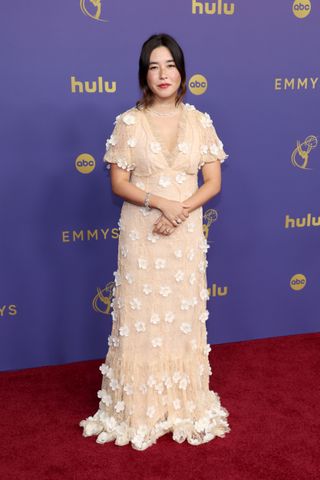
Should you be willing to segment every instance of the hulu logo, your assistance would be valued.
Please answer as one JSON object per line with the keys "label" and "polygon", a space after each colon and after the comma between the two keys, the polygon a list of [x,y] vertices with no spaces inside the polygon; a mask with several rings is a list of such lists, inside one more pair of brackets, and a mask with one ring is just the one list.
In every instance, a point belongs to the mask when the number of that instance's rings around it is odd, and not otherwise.
{"label": "hulu logo", "polygon": [[306,217],[299,218],[292,218],[291,219],[289,215],[286,215],[285,220],[285,228],[295,228],[314,227],[319,227],[320,225],[320,216],[316,217],[317,216],[312,216],[309,212]]}
{"label": "hulu logo", "polygon": [[74,93],[114,93],[116,90],[116,82],[114,81],[111,82],[103,80],[103,76],[98,76],[97,80],[89,81],[83,81],[77,80],[75,76],[71,76],[71,92]]}
{"label": "hulu logo", "polygon": [[202,3],[202,1],[192,0],[192,14],[199,14],[218,15],[226,14],[227,15],[234,15],[234,3],[227,3],[222,0],[218,0],[213,2],[206,2]]}

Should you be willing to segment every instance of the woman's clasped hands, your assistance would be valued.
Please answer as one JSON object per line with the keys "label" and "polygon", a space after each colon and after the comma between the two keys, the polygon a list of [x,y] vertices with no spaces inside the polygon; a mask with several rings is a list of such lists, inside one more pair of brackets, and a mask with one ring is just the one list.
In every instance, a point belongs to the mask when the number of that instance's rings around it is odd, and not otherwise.
{"label": "woman's clasped hands", "polygon": [[188,218],[190,205],[186,202],[182,202],[171,200],[163,199],[161,204],[160,209],[162,213],[158,219],[154,223],[153,233],[156,233],[165,235],[169,235],[181,224]]}

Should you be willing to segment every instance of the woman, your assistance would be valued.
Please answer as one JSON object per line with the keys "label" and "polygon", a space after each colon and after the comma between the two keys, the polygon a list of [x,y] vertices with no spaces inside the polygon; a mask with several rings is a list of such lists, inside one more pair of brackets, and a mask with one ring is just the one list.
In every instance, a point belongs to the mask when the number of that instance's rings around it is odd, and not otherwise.
{"label": "woman", "polygon": [[[180,443],[186,440],[193,445],[198,445],[230,431],[227,419],[229,412],[220,405],[219,395],[208,388],[211,371],[208,356],[210,350],[205,323],[209,315],[206,305],[208,298],[206,274],[208,244],[203,232],[202,205],[219,193],[221,181],[220,163],[227,158],[209,115],[182,101],[186,91],[186,78],[183,52],[175,40],[167,34],[152,35],[143,45],[139,65],[139,78],[142,95],[136,106],[117,116],[113,133],[107,141],[104,159],[111,171],[112,192],[124,199],[119,222],[118,269],[114,272],[115,280],[112,305],[112,332],[108,339],[109,347],[105,362],[99,367],[103,375],[98,412],[79,423],[85,436],[97,435],[97,443],[103,443],[114,440],[117,445],[131,444],[136,450],[145,450],[161,436],[171,431],[173,439]],[[198,188],[198,172],[202,168],[204,183]]]}

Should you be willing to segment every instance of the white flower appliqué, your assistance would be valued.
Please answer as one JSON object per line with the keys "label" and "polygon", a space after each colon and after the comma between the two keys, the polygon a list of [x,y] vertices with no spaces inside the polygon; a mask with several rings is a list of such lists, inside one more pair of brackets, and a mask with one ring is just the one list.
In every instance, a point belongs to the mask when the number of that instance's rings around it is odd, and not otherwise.
{"label": "white flower appliqu\u00e9", "polygon": [[156,243],[157,239],[158,241],[160,237],[158,234],[153,234],[152,232],[148,232],[147,237],[147,239],[153,243]]}
{"label": "white flower appliqu\u00e9", "polygon": [[122,336],[128,336],[129,334],[129,327],[126,325],[119,327],[119,334]]}
{"label": "white flower appliqu\u00e9", "polygon": [[154,415],[156,411],[155,407],[153,406],[149,406],[147,410],[146,415],[150,418],[152,418]]}
{"label": "white flower appliqu\u00e9", "polygon": [[146,259],[142,258],[139,258],[138,261],[138,267],[141,269],[146,270],[147,268],[148,263]]}
{"label": "white flower appliqu\u00e9", "polygon": [[147,295],[149,295],[152,291],[152,287],[148,284],[144,284],[143,287],[143,293]]}
{"label": "white flower appliqu\u00e9", "polygon": [[115,278],[115,285],[117,286],[121,285],[121,277],[119,271],[114,271],[113,274]]}
{"label": "white flower appliqu\u00e9", "polygon": [[191,332],[192,328],[191,329],[191,324],[186,322],[185,322],[181,324],[180,329],[183,333],[187,334]]}
{"label": "white flower appliqu\u00e9", "polygon": [[167,186],[171,185],[171,181],[170,177],[161,175],[159,179],[159,180],[158,184],[164,188],[169,187]]}
{"label": "white flower appliqu\u00e9", "polygon": [[146,324],[142,321],[137,321],[135,324],[136,331],[138,332],[142,332],[146,330],[145,325]]}
{"label": "white flower appliqu\u00e9", "polygon": [[178,146],[179,151],[180,151],[185,154],[187,154],[189,151],[189,145],[185,142],[181,143],[179,143]]}
{"label": "white flower appliqu\u00e9", "polygon": [[208,145],[204,144],[202,144],[200,148],[200,151],[201,155],[205,155],[208,154]]}
{"label": "white flower appliqu\u00e9", "polygon": [[128,125],[132,125],[136,123],[136,120],[134,115],[130,114],[125,114],[122,119],[125,124]]}
{"label": "white flower appliqu\u00e9", "polygon": [[177,282],[181,282],[183,280],[184,276],[184,272],[182,270],[178,270],[175,275],[174,275]]}
{"label": "white flower appliqu\u00e9", "polygon": [[190,302],[186,299],[182,299],[181,302],[180,306],[181,310],[189,310],[190,306]]}
{"label": "white flower appliqu\u00e9", "polygon": [[199,245],[199,247],[203,252],[207,252],[210,247],[209,243],[208,243],[206,238],[204,236],[199,242],[198,247]]}
{"label": "white flower appliqu\u00e9", "polygon": [[183,254],[181,249],[176,249],[174,253],[177,258],[182,258]]}
{"label": "white flower appliqu\u00e9", "polygon": [[206,309],[199,317],[200,322],[204,323],[208,320],[209,316],[209,311]]}
{"label": "white flower appliqu\u00e9", "polygon": [[158,314],[154,313],[153,313],[150,318],[150,323],[154,324],[158,324],[160,321],[160,316]]}
{"label": "white flower appliqu\u00e9", "polygon": [[125,406],[124,401],[120,401],[120,400],[115,404],[114,408],[116,411],[118,413],[124,410],[125,408]]}
{"label": "white flower appliqu\u00e9", "polygon": [[154,347],[158,347],[162,346],[162,338],[160,337],[156,337],[154,338],[153,338],[151,342],[153,346]]}
{"label": "white flower appliqu\u00e9", "polygon": [[109,385],[114,392],[115,390],[120,388],[120,386],[118,380],[114,378],[112,378],[109,383]]}
{"label": "white flower appliqu\u00e9", "polygon": [[205,272],[205,268],[206,269],[208,265],[208,261],[206,260],[201,260],[199,263],[198,267],[200,272],[202,273]]}
{"label": "white flower appliqu\u00e9", "polygon": [[164,321],[168,323],[172,323],[175,317],[174,313],[171,311],[170,311],[165,314]]}
{"label": "white flower appliqu\u00e9", "polygon": [[185,172],[181,172],[177,174],[175,178],[177,183],[181,184],[185,181],[187,176]]}
{"label": "white flower appliqu\u00e9", "polygon": [[195,253],[193,248],[190,248],[187,254],[187,259],[190,261],[192,261],[194,257]]}
{"label": "white flower appliqu\u00e9", "polygon": [[140,238],[139,233],[135,230],[131,230],[129,234],[129,236],[131,239],[132,240],[136,240]]}
{"label": "white flower appliqu\u00e9", "polygon": [[112,399],[110,395],[104,390],[99,390],[97,393],[98,398],[100,398],[105,405],[111,405],[112,403]]}
{"label": "white flower appliqu\u00e9", "polygon": [[133,277],[131,273],[127,272],[125,275],[125,278],[129,284],[132,284],[133,282]]}
{"label": "white flower appliqu\u00e9", "polygon": [[195,224],[192,222],[188,222],[187,225],[187,231],[190,233],[194,232]]}
{"label": "white flower appliqu\u00e9", "polygon": [[193,339],[190,341],[192,350],[195,351],[197,348],[197,343],[195,339]]}
{"label": "white flower appliqu\u00e9", "polygon": [[139,310],[141,309],[141,305],[142,305],[140,300],[138,298],[134,298],[130,301],[130,305],[133,310]]}
{"label": "white flower appliqu\u00e9", "polygon": [[200,294],[200,298],[203,300],[209,300],[209,296],[208,289],[204,288],[202,290],[201,288]]}
{"label": "white flower appliqu\u00e9", "polygon": [[166,265],[166,260],[162,258],[157,258],[155,261],[155,268],[158,269],[164,269]]}
{"label": "white flower appliqu\u00e9", "polygon": [[153,153],[157,154],[161,152],[161,146],[159,142],[151,142],[150,145],[150,147]]}
{"label": "white flower appliqu\u00e9", "polygon": [[170,287],[168,286],[160,286],[160,288],[159,293],[163,296],[167,297],[172,291]]}
{"label": "white flower appliqu\u00e9", "polygon": [[137,143],[137,139],[133,138],[135,137],[131,137],[127,140],[127,144],[131,147],[135,147]]}
{"label": "white flower appliqu\u00e9", "polygon": [[211,144],[209,148],[210,149],[210,153],[215,156],[218,155],[219,151],[219,150],[216,144]]}
{"label": "white flower appliqu\u00e9", "polygon": [[186,102],[185,107],[187,110],[195,110],[195,106],[191,104],[187,103]]}
{"label": "white flower appliqu\u00e9", "polygon": [[125,384],[123,389],[126,393],[128,395],[132,395],[133,393],[133,386],[130,384]]}
{"label": "white flower appliqu\u00e9", "polygon": [[201,115],[201,122],[205,129],[211,127],[212,123],[212,120],[209,114],[205,112],[205,113]]}
{"label": "white flower appliqu\u00e9", "polygon": [[112,134],[109,139],[106,140],[106,150],[108,150],[110,146],[110,145],[115,146],[117,144],[117,140],[115,136],[113,135],[115,134]]}
{"label": "white flower appliqu\u00e9", "polygon": [[145,190],[145,184],[141,181],[137,181],[136,186],[141,189],[144,190]]}

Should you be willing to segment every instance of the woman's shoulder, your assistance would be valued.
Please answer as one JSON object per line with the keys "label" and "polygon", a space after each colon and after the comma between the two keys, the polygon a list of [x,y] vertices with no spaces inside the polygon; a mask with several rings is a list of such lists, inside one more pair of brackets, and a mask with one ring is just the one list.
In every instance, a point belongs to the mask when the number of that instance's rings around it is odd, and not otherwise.
{"label": "woman's shoulder", "polygon": [[209,114],[206,112],[200,110],[192,104],[186,103],[183,105],[189,114],[191,116],[195,119],[194,120],[202,124],[203,127],[207,127],[211,125],[212,124],[212,120]]}
{"label": "woman's shoulder", "polygon": [[120,124],[120,123],[124,124],[128,126],[133,125],[136,123],[138,117],[139,111],[136,106],[132,106],[126,110],[119,113],[115,118],[114,124]]}

